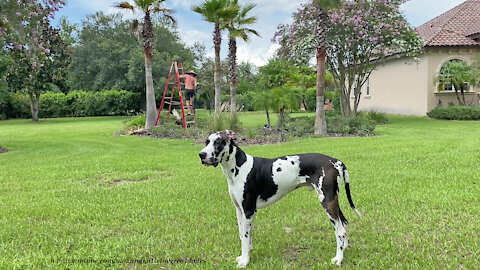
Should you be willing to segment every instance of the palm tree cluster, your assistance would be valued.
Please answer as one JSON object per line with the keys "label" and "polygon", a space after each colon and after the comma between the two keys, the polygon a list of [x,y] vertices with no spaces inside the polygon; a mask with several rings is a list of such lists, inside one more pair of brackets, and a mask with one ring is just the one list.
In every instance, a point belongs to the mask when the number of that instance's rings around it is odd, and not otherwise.
{"label": "palm tree cluster", "polygon": [[214,77],[215,99],[215,116],[217,119],[220,115],[221,99],[220,79],[221,69],[220,61],[221,35],[221,30],[228,30],[229,34],[229,78],[230,82],[231,110],[231,118],[236,119],[236,98],[237,76],[237,65],[236,58],[237,46],[236,39],[240,38],[247,42],[251,34],[259,36],[258,32],[247,26],[256,22],[257,18],[248,14],[257,5],[251,4],[242,7],[237,0],[206,0],[196,5],[192,9],[203,16],[204,20],[208,22],[214,23],[213,39],[215,54],[215,68]]}
{"label": "palm tree cluster", "polygon": [[470,66],[466,62],[459,60],[451,60],[443,65],[439,73],[435,77],[433,82],[438,83],[438,91],[444,91],[448,87],[453,88],[460,106],[465,106],[466,102],[464,93],[469,91],[470,87],[474,87],[480,83],[479,78],[480,76],[474,65]]}

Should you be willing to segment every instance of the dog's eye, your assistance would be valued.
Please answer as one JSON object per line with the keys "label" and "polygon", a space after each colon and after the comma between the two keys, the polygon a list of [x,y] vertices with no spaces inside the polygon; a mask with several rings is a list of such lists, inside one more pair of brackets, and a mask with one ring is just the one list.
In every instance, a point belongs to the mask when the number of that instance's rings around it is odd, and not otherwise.
{"label": "dog's eye", "polygon": [[205,143],[207,145],[211,142],[208,140],[206,140]]}

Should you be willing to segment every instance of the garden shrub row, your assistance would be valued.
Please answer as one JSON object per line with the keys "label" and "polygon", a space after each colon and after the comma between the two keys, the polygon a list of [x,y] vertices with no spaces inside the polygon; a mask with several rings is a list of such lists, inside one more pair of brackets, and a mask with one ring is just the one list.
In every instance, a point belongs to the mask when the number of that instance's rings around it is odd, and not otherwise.
{"label": "garden shrub row", "polygon": [[[140,112],[140,94],[122,90],[109,90],[100,92],[72,91],[67,94],[48,92],[41,95],[39,102],[39,118],[62,117],[100,116],[113,116],[132,115]],[[2,102],[0,102],[0,118],[31,118],[29,97],[24,94],[14,93],[16,94],[4,93],[0,93]]]}
{"label": "garden shrub row", "polygon": [[480,120],[480,107],[466,106],[450,106],[448,107],[441,107],[433,109],[431,112],[427,113],[429,117],[437,119],[456,120]]}
{"label": "garden shrub row", "polygon": [[[371,136],[375,134],[374,132],[377,123],[368,116],[368,114],[362,114],[356,117],[345,118],[340,115],[330,114],[326,114],[327,126],[327,132],[336,134],[360,136]],[[307,134],[313,134],[314,130],[315,116],[302,116],[300,117],[288,117],[285,122],[285,128],[291,135],[299,137],[305,136]]]}

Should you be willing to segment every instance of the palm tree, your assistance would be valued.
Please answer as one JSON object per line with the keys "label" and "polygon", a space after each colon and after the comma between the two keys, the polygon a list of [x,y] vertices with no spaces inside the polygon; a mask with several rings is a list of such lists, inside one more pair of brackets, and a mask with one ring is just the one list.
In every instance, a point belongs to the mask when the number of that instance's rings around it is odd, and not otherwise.
{"label": "palm tree", "polygon": [[[236,56],[237,48],[236,39],[241,38],[245,41],[249,41],[249,34],[253,34],[257,36],[260,36],[257,31],[249,28],[245,27],[245,25],[249,25],[255,23],[257,19],[255,16],[249,17],[249,12],[257,5],[253,4],[249,4],[241,8],[237,14],[228,23],[227,28],[229,32],[229,76],[230,82],[231,112],[231,119],[235,119],[236,113],[236,99],[237,77],[237,69]],[[238,0],[232,0],[231,5],[238,5]]]}
{"label": "palm tree", "polygon": [[231,5],[231,0],[206,0],[201,3],[192,7],[192,10],[202,15],[205,21],[214,23],[213,41],[214,45],[215,55],[214,86],[215,90],[215,118],[218,118],[220,114],[221,100],[221,73],[220,60],[221,36],[221,30],[226,28],[226,23],[230,20],[237,14],[239,9],[238,5]]}
{"label": "palm tree", "polygon": [[342,0],[313,0],[313,3],[318,9],[316,20],[315,34],[316,42],[316,51],[317,73],[317,80],[316,84],[317,88],[316,95],[316,107],[315,130],[315,135],[326,135],[327,131],[324,104],[325,98],[324,96],[326,85],[325,81],[326,67],[327,32],[329,16],[329,10],[340,7],[342,3]]}
{"label": "palm tree", "polygon": [[271,127],[271,122],[270,117],[269,110],[272,106],[272,98],[269,92],[263,91],[259,91],[261,92],[253,92],[252,101],[253,101],[253,105],[255,109],[264,109],[266,113],[267,123],[268,127]]}
{"label": "palm tree", "polygon": [[160,13],[170,20],[175,21],[170,14],[174,11],[164,8],[163,5],[166,0],[134,0],[135,6],[132,5],[128,2],[122,2],[115,5],[118,8],[131,10],[133,12],[140,10],[143,15],[143,21],[141,29],[138,29],[139,25],[138,21],[134,20],[132,23],[133,30],[140,30],[142,45],[144,49],[145,59],[146,90],[146,120],[145,127],[147,130],[155,125],[157,107],[156,109],[155,94],[153,84],[152,68],[153,62],[153,50],[154,38],[153,25],[151,20],[151,16],[156,13]]}
{"label": "palm tree", "polygon": [[465,106],[466,102],[464,92],[469,90],[470,87],[475,87],[477,84],[477,76],[478,76],[473,68],[463,61],[456,60],[452,60],[443,65],[440,71],[434,78],[434,82],[438,84],[438,91],[444,91],[446,86],[451,86],[455,92],[458,101],[460,106]]}

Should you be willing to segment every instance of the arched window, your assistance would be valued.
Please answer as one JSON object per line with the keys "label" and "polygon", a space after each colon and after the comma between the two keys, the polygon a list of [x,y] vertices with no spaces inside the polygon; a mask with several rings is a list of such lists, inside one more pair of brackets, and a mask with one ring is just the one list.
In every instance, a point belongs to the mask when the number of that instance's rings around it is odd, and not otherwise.
{"label": "arched window", "polygon": [[[465,69],[468,69],[468,64],[464,60],[458,59],[452,59],[443,63],[439,73],[439,78],[438,83],[439,91],[445,91],[452,92],[456,90],[454,85],[448,81],[453,76],[459,76],[459,73],[465,72]],[[464,81],[464,90],[468,91],[469,87],[469,83]]]}

